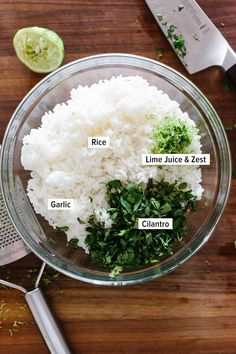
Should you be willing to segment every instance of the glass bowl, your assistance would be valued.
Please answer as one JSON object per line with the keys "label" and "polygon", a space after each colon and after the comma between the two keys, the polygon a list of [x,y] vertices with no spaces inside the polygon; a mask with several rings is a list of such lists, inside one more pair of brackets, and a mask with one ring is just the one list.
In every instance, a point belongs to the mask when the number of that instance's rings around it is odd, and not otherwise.
{"label": "glass bowl", "polygon": [[[120,54],[105,54],[85,58],[69,63],[46,77],[35,86],[21,102],[14,113],[7,128],[2,146],[1,157],[1,174],[2,192],[8,212],[15,227],[25,242],[34,253],[56,270],[76,279],[100,285],[122,285],[138,283],[160,277],[175,269],[193,255],[210,238],[226,204],[229,191],[231,176],[231,163],[229,147],[223,126],[216,112],[210,103],[197,87],[182,75],[171,68],[153,60],[132,55]],[[119,75],[128,76],[138,75],[168,94],[171,99],[179,103],[182,110],[187,112],[195,122],[201,134],[202,149],[203,153],[211,154],[211,166],[202,166],[202,184],[204,191],[198,210],[189,217],[188,222],[189,232],[187,237],[175,247],[174,255],[163,259],[160,263],[148,265],[142,268],[125,272],[114,278],[109,277],[109,271],[105,271],[96,267],[82,250],[78,249],[73,251],[68,247],[64,236],[57,235],[40,216],[36,215],[26,195],[26,187],[30,172],[24,170],[21,164],[20,157],[23,137],[33,128],[37,128],[45,111],[51,110],[58,103],[63,102],[69,99],[70,90],[79,85],[89,85],[101,79],[108,79]]]}

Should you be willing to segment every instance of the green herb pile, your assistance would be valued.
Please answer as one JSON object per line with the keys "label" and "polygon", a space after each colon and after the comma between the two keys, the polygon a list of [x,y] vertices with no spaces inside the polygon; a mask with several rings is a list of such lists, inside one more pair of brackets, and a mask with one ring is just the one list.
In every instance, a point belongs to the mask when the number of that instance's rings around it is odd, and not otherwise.
{"label": "green herb pile", "polygon": [[175,31],[177,28],[177,27],[171,24],[167,27],[167,34],[168,34],[167,38],[169,38],[172,42],[175,49],[178,55],[179,55],[182,57],[184,57],[186,54],[185,40],[184,39],[182,35],[182,34],[177,35]]}
{"label": "green herb pile", "polygon": [[167,117],[164,123],[160,126],[155,127],[153,133],[153,138],[152,153],[182,153],[185,147],[190,146],[192,139],[192,133],[191,128],[189,128],[185,122],[179,119],[175,119]]}
{"label": "green herb pile", "polygon": [[[176,32],[177,28],[176,26],[172,24],[168,24],[168,22],[164,20],[164,16],[161,14],[157,14],[156,16],[159,22],[161,22],[162,26],[166,27],[167,31],[167,37],[172,43],[176,52],[179,56],[183,58],[186,56],[187,52],[187,50],[185,44],[185,40],[182,34],[177,34]],[[179,12],[183,10],[184,8],[184,6],[183,5],[179,5],[178,10]],[[176,10],[177,9],[173,10],[176,11]]]}
{"label": "green herb pile", "polygon": [[[86,239],[86,243],[89,249],[93,261],[105,267],[113,268],[115,274],[119,273],[123,268],[127,268],[141,266],[153,262],[158,262],[160,257],[164,255],[173,254],[173,247],[176,242],[181,240],[187,233],[186,218],[186,213],[195,211],[197,207],[197,203],[196,199],[189,190],[186,190],[186,182],[179,185],[173,184],[164,181],[154,182],[151,178],[145,186],[140,184],[128,183],[124,184],[119,180],[112,180],[106,184],[108,201],[110,206],[108,212],[113,223],[111,228],[105,228],[103,223],[99,222],[94,215],[89,218],[89,225],[86,229],[88,233]],[[173,230],[142,230],[138,229],[138,218],[164,218],[169,217],[173,218]]]}

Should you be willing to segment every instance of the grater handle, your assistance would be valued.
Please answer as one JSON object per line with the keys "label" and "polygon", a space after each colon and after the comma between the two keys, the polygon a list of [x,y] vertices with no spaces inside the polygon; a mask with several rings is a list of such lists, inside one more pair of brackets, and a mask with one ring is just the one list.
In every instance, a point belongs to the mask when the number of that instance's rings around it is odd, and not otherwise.
{"label": "grater handle", "polygon": [[42,292],[39,287],[27,293],[26,292],[25,297],[26,301],[31,311],[34,318],[51,354],[72,354],[68,347],[56,322],[50,310]]}

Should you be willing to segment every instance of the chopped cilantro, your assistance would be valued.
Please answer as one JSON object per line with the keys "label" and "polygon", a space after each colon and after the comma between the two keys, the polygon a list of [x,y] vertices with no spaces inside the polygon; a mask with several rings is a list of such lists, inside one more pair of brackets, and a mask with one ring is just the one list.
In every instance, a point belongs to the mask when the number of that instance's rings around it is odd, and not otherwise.
{"label": "chopped cilantro", "polygon": [[172,38],[173,35],[175,31],[176,28],[177,30],[177,27],[172,24],[170,24],[167,31],[168,35],[168,38]]}
{"label": "chopped cilantro", "polygon": [[187,187],[187,183],[185,182],[183,182],[179,184],[178,188],[181,189],[186,189]]}
{"label": "chopped cilantro", "polygon": [[68,226],[63,226],[59,227],[57,225],[56,229],[59,231],[66,232],[70,229],[69,228]]}
{"label": "chopped cilantro", "polygon": [[78,217],[77,220],[80,224],[86,224],[86,222],[82,220],[82,219]]}
{"label": "chopped cilantro", "polygon": [[77,249],[79,247],[78,242],[79,244],[79,239],[77,238],[72,238],[71,240],[70,238],[69,244],[68,242],[69,246],[71,246],[72,249]]}
{"label": "chopped cilantro", "polygon": [[52,282],[53,280],[57,280],[59,278],[60,274],[58,272],[53,274],[47,274],[46,271],[42,279],[44,283],[46,286]]}
{"label": "chopped cilantro", "polygon": [[163,15],[161,14],[157,14],[156,16],[159,21],[162,21],[163,19]]}
{"label": "chopped cilantro", "polygon": [[171,24],[169,24],[169,25],[167,28],[167,34],[168,34],[167,38],[170,39],[173,44],[174,48],[179,56],[183,57],[186,55],[187,51],[185,45],[185,41],[182,35],[182,34],[177,35],[176,32],[177,27],[175,25]]}
{"label": "chopped cilantro", "polygon": [[[166,255],[172,255],[174,251],[173,247],[175,243],[181,240],[187,234],[186,217],[186,212],[195,211],[197,207],[197,202],[191,191],[185,189],[186,185],[182,183],[179,188],[176,183],[170,184],[164,181],[155,182],[151,178],[146,185],[131,183],[126,183],[116,180],[108,182],[106,186],[107,190],[107,199],[110,206],[108,213],[113,221],[112,228],[106,228],[103,222],[99,222],[94,214],[89,218],[89,225],[86,229],[87,235],[85,242],[89,249],[92,260],[102,266],[113,269],[110,276],[114,276],[125,268],[131,268],[145,265],[145,264],[158,262],[161,256]],[[141,230],[137,228],[138,218],[154,218],[169,217],[173,218],[173,230]]]}
{"label": "chopped cilantro", "polygon": [[159,59],[163,56],[164,52],[162,49],[158,49],[156,52],[156,56],[158,60]]}
{"label": "chopped cilantro", "polygon": [[177,52],[177,54],[181,56],[182,57],[184,57],[185,56],[187,51],[186,52],[185,41],[182,35],[181,34],[179,35],[174,34],[172,39],[173,45]]}

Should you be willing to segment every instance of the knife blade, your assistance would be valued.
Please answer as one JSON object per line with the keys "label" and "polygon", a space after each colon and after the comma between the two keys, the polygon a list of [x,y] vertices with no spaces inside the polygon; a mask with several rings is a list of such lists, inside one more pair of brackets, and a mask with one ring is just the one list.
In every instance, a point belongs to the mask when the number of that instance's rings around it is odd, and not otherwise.
{"label": "knife blade", "polygon": [[223,36],[196,2],[195,0],[173,0],[169,1],[157,0],[145,0],[161,29],[169,41],[171,45],[187,70],[191,74],[198,72],[212,66],[220,66],[225,72],[226,76],[231,83],[236,87],[236,53],[230,46]]}

